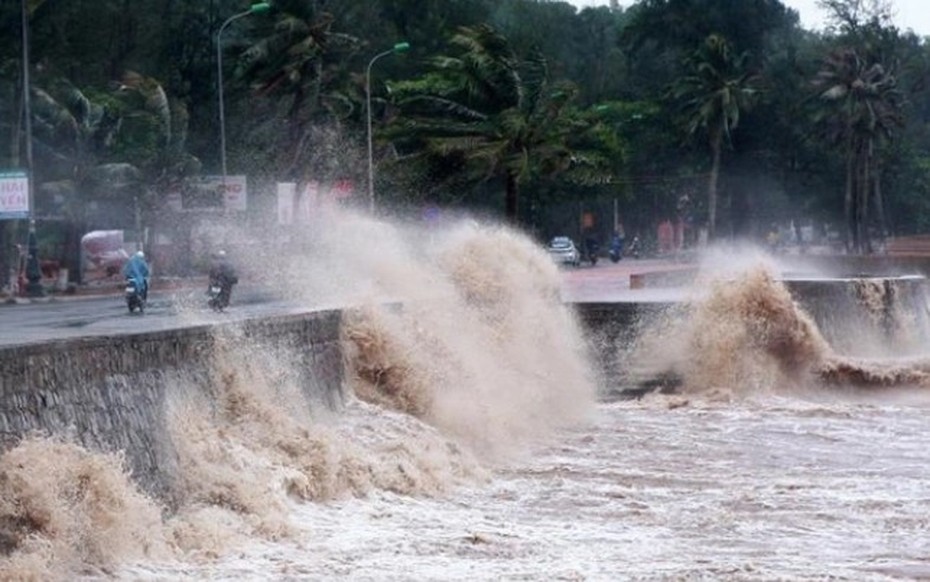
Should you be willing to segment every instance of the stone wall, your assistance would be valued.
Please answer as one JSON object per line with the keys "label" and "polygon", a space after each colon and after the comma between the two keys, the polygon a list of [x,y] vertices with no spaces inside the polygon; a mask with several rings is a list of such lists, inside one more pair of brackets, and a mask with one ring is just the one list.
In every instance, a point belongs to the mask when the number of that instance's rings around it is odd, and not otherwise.
{"label": "stone wall", "polygon": [[92,450],[122,451],[135,479],[144,489],[171,504],[176,456],[166,428],[165,407],[168,390],[200,387],[209,392],[216,377],[213,364],[221,351],[246,363],[258,348],[271,359],[287,363],[288,370],[303,392],[309,406],[338,407],[342,401],[343,357],[340,343],[341,311],[322,311],[235,323],[197,326],[176,330],[134,334],[100,338],[84,338],[17,347],[0,348],[0,449],[9,448],[30,432],[67,437]]}
{"label": "stone wall", "polygon": [[573,305],[588,340],[593,360],[601,366],[598,371],[602,376],[602,396],[607,398],[635,394],[641,389],[641,383],[652,379],[641,377],[634,358],[634,350],[637,338],[644,328],[670,313],[680,305],[675,301],[644,301],[642,302],[580,302]]}

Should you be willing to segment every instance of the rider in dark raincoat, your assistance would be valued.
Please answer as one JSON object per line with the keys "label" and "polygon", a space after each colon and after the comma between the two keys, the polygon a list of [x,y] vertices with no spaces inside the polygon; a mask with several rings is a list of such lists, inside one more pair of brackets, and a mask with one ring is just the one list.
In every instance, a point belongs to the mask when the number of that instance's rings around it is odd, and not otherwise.
{"label": "rider in dark raincoat", "polygon": [[229,261],[224,250],[220,250],[213,255],[213,261],[209,273],[209,286],[217,285],[221,288],[219,300],[220,304],[225,307],[230,303],[232,286],[238,283],[238,276],[235,269]]}
{"label": "rider in dark raincoat", "polygon": [[143,251],[137,251],[125,264],[123,270],[123,274],[126,279],[135,281],[143,301],[147,301],[147,294],[149,286],[149,282],[150,272],[148,264],[146,263]]}

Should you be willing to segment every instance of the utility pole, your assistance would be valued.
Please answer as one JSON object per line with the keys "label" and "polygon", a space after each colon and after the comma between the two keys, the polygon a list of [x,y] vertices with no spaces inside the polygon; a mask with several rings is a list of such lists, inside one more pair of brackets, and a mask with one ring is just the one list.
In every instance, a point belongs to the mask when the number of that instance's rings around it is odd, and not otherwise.
{"label": "utility pole", "polygon": [[28,203],[30,218],[34,218],[35,209],[34,196],[34,173],[32,139],[31,105],[30,92],[30,68],[29,45],[29,14],[27,0],[21,0],[21,23],[22,45],[22,91],[25,139],[26,166],[28,182]]}

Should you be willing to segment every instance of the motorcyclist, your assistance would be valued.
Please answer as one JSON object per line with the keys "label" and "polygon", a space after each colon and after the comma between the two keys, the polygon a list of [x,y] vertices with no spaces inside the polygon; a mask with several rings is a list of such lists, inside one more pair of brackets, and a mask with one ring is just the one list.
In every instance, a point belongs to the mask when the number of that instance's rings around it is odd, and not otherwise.
{"label": "motorcyclist", "polygon": [[236,271],[227,258],[225,250],[219,250],[213,256],[213,261],[209,273],[209,286],[220,286],[220,297],[218,298],[222,305],[228,305],[231,297],[232,286],[238,283],[238,277]]}
{"label": "motorcyclist", "polygon": [[136,284],[138,291],[143,302],[147,300],[147,295],[149,288],[150,269],[145,259],[144,251],[138,250],[124,265],[123,270],[123,274],[126,279],[132,281]]}
{"label": "motorcyclist", "polygon": [[641,250],[641,244],[638,235],[634,237],[627,250],[627,254],[635,258],[639,258]]}
{"label": "motorcyclist", "polygon": [[616,262],[622,259],[623,255],[624,238],[619,232],[615,231],[612,235],[609,254],[612,260]]}
{"label": "motorcyclist", "polygon": [[597,262],[600,245],[595,235],[593,234],[588,234],[584,239],[584,251],[585,259],[589,261],[593,266]]}

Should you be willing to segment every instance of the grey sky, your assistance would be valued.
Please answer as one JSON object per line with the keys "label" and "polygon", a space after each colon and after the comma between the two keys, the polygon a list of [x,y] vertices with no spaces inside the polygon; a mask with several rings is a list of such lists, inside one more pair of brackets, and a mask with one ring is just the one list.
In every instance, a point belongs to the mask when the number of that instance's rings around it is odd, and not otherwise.
{"label": "grey sky", "polygon": [[[912,29],[918,34],[930,36],[930,0],[892,0],[893,9],[895,13],[895,24],[903,30]],[[810,29],[821,29],[824,24],[824,14],[817,6],[816,0],[782,0],[783,3],[799,12],[803,26]],[[580,7],[608,5],[610,0],[567,0],[573,5]],[[628,6],[634,3],[633,0],[620,0],[621,6]]]}

